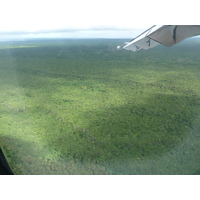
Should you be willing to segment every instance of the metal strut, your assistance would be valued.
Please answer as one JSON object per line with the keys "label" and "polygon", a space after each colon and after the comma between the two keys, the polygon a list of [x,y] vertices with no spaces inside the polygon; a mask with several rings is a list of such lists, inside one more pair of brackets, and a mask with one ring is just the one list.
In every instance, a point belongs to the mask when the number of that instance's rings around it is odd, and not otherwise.
{"label": "metal strut", "polygon": [[176,44],[176,34],[177,26],[175,26],[173,30],[173,39]]}

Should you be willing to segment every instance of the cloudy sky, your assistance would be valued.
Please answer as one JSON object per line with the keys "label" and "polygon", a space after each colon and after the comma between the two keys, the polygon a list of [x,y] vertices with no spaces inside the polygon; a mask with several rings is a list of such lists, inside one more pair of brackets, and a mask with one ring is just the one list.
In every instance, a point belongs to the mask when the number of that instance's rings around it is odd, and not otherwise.
{"label": "cloudy sky", "polygon": [[[180,10],[178,14],[176,9],[172,9],[176,7],[174,0],[168,0],[167,5],[162,1],[153,0],[149,1],[139,0],[138,1],[132,0],[57,0],[2,0],[0,10],[0,40],[14,38],[47,37],[82,38],[131,38],[155,24],[176,24],[180,18],[184,17],[186,14],[185,10],[188,8],[188,4],[182,5]],[[191,21],[185,18],[181,23],[186,24],[191,23]],[[161,6],[160,10],[155,6]],[[193,11],[198,8],[193,7]]]}

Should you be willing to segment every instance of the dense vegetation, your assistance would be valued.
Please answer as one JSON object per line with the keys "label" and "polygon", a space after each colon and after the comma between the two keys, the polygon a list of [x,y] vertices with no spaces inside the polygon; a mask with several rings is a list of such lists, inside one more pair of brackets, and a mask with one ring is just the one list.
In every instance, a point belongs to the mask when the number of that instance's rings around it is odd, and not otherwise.
{"label": "dense vegetation", "polygon": [[11,167],[16,174],[199,174],[200,164],[200,86],[200,59],[199,55],[200,49],[200,38],[188,40],[180,44],[170,48],[159,46],[148,51],[131,52],[124,50],[117,50],[117,46],[123,44],[124,40],[47,40],[12,42],[3,42],[0,45],[0,144],[4,149]]}

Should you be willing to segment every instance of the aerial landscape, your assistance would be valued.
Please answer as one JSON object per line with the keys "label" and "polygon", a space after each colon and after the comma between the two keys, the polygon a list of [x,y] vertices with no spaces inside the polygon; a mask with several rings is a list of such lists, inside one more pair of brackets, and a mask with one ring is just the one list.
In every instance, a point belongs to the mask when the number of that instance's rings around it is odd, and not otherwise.
{"label": "aerial landscape", "polygon": [[150,174],[178,174],[185,175],[200,174],[200,86],[200,37],[195,37],[169,48],[160,45],[150,50],[142,50],[138,52],[129,51],[116,47],[121,46],[131,39],[45,39],[5,42],[0,42],[0,145],[4,150],[7,160],[15,174],[117,174],[137,175]]}

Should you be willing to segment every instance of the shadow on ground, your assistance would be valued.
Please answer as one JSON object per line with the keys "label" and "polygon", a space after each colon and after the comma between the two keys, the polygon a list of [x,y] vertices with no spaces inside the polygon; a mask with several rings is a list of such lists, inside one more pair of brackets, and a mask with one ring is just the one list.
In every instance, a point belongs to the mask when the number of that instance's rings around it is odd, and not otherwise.
{"label": "shadow on ground", "polygon": [[100,111],[84,113],[82,117],[90,121],[89,126],[86,127],[80,126],[75,127],[70,133],[65,130],[51,141],[49,139],[49,146],[57,151],[61,152],[61,157],[65,159],[72,159],[84,163],[90,162],[97,163],[112,162],[117,160],[136,159],[144,159],[163,154],[169,151],[182,141],[182,140],[189,132],[193,125],[193,121],[195,117],[195,110],[196,100],[191,96],[165,95],[161,94],[159,95],[154,95],[150,98],[147,98],[145,104],[136,105],[132,103],[128,103],[122,106],[113,107]]}

